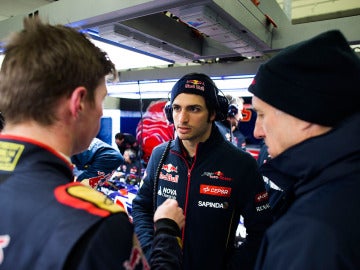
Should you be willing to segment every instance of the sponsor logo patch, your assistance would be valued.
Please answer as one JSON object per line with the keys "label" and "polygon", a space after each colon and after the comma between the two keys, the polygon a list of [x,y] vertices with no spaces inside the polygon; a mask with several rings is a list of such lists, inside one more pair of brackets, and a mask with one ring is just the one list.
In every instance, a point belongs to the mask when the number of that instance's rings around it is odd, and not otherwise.
{"label": "sponsor logo patch", "polygon": [[228,202],[218,202],[202,201],[198,201],[198,206],[201,207],[210,208],[223,209],[227,209],[229,205]]}
{"label": "sponsor logo patch", "polygon": [[131,270],[136,269],[136,267],[142,264],[142,269],[145,270],[150,270],[150,267],[147,262],[143,253],[139,242],[136,236],[134,234],[133,241],[133,246],[130,258],[122,264],[126,270]]}
{"label": "sponsor logo patch", "polygon": [[219,171],[215,171],[217,172],[205,172],[200,176],[206,176],[212,179],[216,179],[228,181],[232,181],[233,179],[229,177],[226,177],[223,172]]}
{"label": "sponsor logo patch", "polygon": [[268,203],[260,206],[257,206],[256,209],[257,212],[261,212],[262,211],[270,208],[270,206]]}
{"label": "sponsor logo patch", "polygon": [[158,190],[158,195],[163,197],[172,199],[176,199],[177,195],[177,194],[176,190],[165,187],[161,187],[161,185]]}
{"label": "sponsor logo patch", "polygon": [[178,183],[179,175],[172,176],[174,175],[167,173],[166,174],[160,173],[159,178],[159,179],[175,183]]}
{"label": "sponsor logo patch", "polygon": [[168,163],[170,164],[163,164],[162,166],[162,170],[164,170],[168,173],[175,172],[173,173],[178,173],[178,171],[177,166],[172,165],[174,164]]}
{"label": "sponsor logo patch", "polygon": [[0,142],[0,170],[7,171],[13,171],[15,168],[22,153],[24,149],[24,145],[10,142]]}
{"label": "sponsor logo patch", "polygon": [[185,88],[195,89],[203,91],[205,91],[205,83],[201,81],[197,80],[187,80],[185,86]]}
{"label": "sponsor logo patch", "polygon": [[265,190],[265,192],[260,193],[255,196],[255,202],[257,203],[261,202],[265,200],[268,200],[268,194]]}
{"label": "sponsor logo patch", "polygon": [[7,247],[10,242],[10,236],[8,235],[0,235],[0,265],[1,265],[4,259],[4,254],[3,249]]}
{"label": "sponsor logo patch", "polygon": [[116,204],[110,199],[103,194],[95,190],[90,187],[77,182],[67,184],[58,187],[54,190],[54,194],[58,202],[71,207],[84,210],[94,215],[104,217],[108,216],[112,213],[122,212],[126,212],[125,209]]}
{"label": "sponsor logo patch", "polygon": [[201,186],[200,184],[200,194],[210,195],[213,196],[230,197],[231,193],[231,188],[227,187],[218,186],[206,185],[202,184]]}

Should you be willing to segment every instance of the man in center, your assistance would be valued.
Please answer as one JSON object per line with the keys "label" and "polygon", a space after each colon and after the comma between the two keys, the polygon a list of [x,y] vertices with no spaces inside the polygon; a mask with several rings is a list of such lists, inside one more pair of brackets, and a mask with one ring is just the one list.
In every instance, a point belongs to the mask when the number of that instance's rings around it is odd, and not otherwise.
{"label": "man in center", "polygon": [[[255,160],[247,153],[241,150],[228,141],[222,136],[214,122],[226,118],[229,105],[227,99],[220,94],[214,82],[205,74],[192,73],[184,76],[172,87],[170,103],[166,110],[168,120],[173,123],[176,130],[176,140],[164,143],[153,149],[142,184],[137,196],[133,201],[133,218],[135,229],[143,249],[148,258],[151,253],[151,245],[154,234],[153,215],[156,208],[168,198],[176,199],[184,211],[186,223],[182,231],[184,269],[252,269],[255,261],[260,243],[264,232],[271,222],[270,211],[267,194]],[[241,216],[243,216],[247,234],[246,240],[239,247],[235,247],[235,235]]]}

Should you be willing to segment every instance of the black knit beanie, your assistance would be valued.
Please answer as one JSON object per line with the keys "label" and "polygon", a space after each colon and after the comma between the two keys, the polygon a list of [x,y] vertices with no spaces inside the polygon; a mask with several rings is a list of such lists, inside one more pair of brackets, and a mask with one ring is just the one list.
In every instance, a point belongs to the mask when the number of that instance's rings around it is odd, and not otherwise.
{"label": "black knit beanie", "polygon": [[200,73],[192,73],[185,75],[179,79],[172,89],[171,94],[171,98],[170,103],[171,101],[171,105],[178,94],[182,93],[186,93],[199,95],[204,97],[208,101],[212,104],[217,105],[217,100],[218,90],[211,78],[204,74]]}
{"label": "black knit beanie", "polygon": [[352,51],[342,33],[337,30],[332,30],[316,36],[311,39],[295,44],[284,49],[267,62],[261,65],[253,81],[248,90],[263,101],[289,114],[306,121],[326,126],[334,126],[349,116],[360,111],[360,58]]}

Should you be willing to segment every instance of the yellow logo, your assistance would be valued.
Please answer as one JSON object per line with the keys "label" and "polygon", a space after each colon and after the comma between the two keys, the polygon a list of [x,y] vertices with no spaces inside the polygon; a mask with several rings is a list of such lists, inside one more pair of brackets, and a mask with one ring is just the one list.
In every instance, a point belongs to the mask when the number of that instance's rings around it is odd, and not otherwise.
{"label": "yellow logo", "polygon": [[111,213],[126,212],[123,208],[117,204],[114,204],[114,202],[103,194],[89,187],[77,182],[73,182],[68,184],[57,187],[54,192],[56,199],[61,203],[77,209],[82,209],[92,214],[104,217],[110,215]]}
{"label": "yellow logo", "polygon": [[22,153],[24,149],[24,145],[15,143],[7,142],[0,142],[0,170],[7,171],[13,171],[15,168]]}

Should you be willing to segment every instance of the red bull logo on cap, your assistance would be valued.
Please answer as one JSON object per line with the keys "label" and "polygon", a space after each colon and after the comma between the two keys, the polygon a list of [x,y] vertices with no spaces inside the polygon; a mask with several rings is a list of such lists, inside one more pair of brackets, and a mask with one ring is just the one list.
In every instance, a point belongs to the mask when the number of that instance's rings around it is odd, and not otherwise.
{"label": "red bull logo on cap", "polygon": [[197,80],[187,80],[185,86],[185,88],[191,88],[203,91],[205,91],[205,83],[203,81]]}

